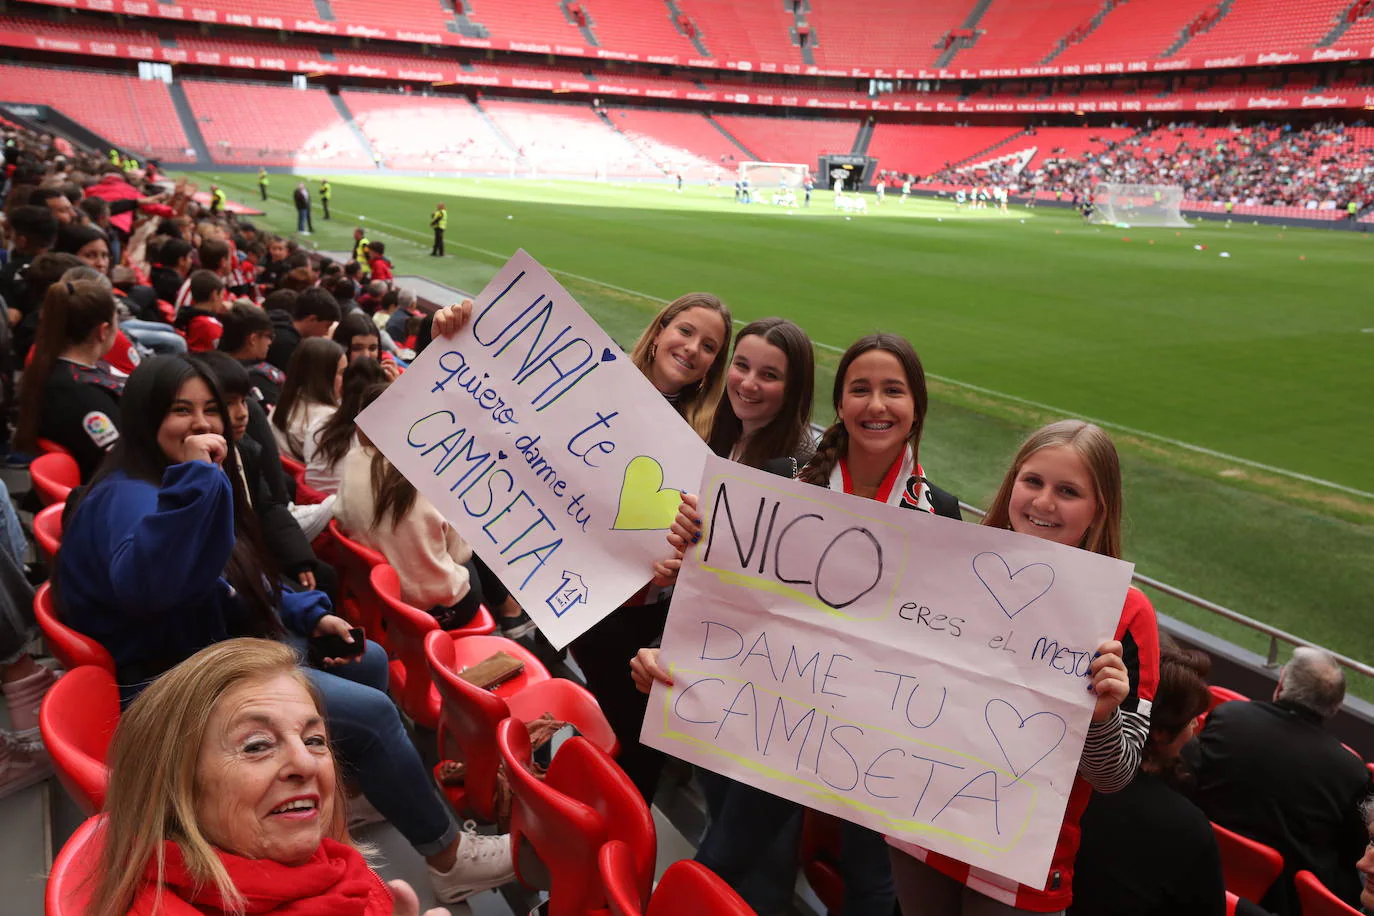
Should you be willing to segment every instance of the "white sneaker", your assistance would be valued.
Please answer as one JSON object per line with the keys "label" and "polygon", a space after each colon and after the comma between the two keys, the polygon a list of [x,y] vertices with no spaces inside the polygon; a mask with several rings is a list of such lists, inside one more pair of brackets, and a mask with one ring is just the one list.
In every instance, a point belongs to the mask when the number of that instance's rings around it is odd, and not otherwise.
{"label": "white sneaker", "polygon": [[457,903],[479,892],[500,886],[514,880],[515,874],[509,835],[481,835],[477,833],[475,822],[467,821],[461,834],[455,863],[449,871],[441,872],[429,867],[430,882],[439,903]]}

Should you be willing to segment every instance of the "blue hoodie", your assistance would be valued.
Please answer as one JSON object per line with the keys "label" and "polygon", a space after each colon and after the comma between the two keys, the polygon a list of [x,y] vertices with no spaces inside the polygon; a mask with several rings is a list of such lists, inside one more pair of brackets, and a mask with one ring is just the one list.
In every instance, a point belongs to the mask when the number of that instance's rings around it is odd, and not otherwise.
{"label": "blue hoodie", "polygon": [[[248,611],[223,574],[235,544],[233,493],[229,479],[219,467],[203,461],[189,461],[167,467],[160,486],[115,472],[94,486],[73,513],[63,534],[57,578],[62,622],[100,642],[112,653],[122,685],[149,679],[209,645],[235,636],[254,635]],[[307,637],[331,607],[321,591],[283,592],[278,610],[287,629]]]}

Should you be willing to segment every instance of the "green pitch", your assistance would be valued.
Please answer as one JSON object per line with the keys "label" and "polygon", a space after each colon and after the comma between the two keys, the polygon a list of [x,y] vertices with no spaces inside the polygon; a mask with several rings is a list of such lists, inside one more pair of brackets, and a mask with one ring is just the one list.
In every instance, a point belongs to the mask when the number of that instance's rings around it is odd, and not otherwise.
{"label": "green pitch", "polygon": [[[840,350],[874,328],[903,333],[914,342],[931,377],[932,403],[921,459],[933,479],[972,504],[986,504],[1024,432],[1047,420],[1080,415],[1109,425],[1125,460],[1127,556],[1140,571],[1362,660],[1374,660],[1374,629],[1368,626],[1374,571],[1374,303],[1369,287],[1374,235],[1207,222],[1192,230],[1092,227],[1062,209],[961,211],[950,202],[888,197],[883,205],[847,219],[821,190],[806,209],[734,204],[731,189],[556,182],[338,177],[334,182],[332,223],[315,210],[314,247],[341,251],[361,218],[371,237],[384,240],[396,268],[476,292],[511,252],[522,246],[543,262],[622,344],[630,344],[662,301],[697,288],[719,294],[742,320],[781,314],[805,327],[817,343],[821,374],[815,420],[829,422],[831,374]],[[1268,640],[1170,599],[1154,596],[1159,610],[1263,652]],[[264,224],[280,232],[295,228],[289,180],[276,177]],[[448,258],[429,258],[428,215],[439,199],[449,205]],[[203,189],[214,179],[247,204],[258,198],[252,176],[200,176]]]}

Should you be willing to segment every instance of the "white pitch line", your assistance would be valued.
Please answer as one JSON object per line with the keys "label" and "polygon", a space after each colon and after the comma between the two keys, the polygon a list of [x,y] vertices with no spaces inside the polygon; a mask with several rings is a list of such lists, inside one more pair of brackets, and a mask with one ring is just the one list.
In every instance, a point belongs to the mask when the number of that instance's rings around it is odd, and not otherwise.
{"label": "white pitch line", "polygon": [[[1374,500],[1374,493],[1302,473],[1266,464],[1118,423],[1085,416],[1069,410],[948,377],[927,373],[929,378],[971,391],[1011,401],[1018,404],[1065,417],[1075,417],[1108,429],[1166,444],[1202,455],[1356,496],[1361,498]],[[548,272],[665,305],[669,300],[571,272],[546,266]],[[502,260],[508,260],[511,256],[461,242],[446,243]],[[386,227],[402,233],[421,234],[414,230],[381,221],[363,220],[363,222]],[[815,347],[835,353],[844,353],[843,348],[814,340]],[[1373,328],[1364,330],[1374,334]]]}

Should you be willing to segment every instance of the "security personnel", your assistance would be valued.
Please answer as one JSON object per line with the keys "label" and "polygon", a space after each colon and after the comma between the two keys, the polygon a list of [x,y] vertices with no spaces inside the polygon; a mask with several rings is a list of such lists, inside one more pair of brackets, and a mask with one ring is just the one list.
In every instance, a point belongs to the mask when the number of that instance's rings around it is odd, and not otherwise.
{"label": "security personnel", "polygon": [[323,210],[323,215],[325,220],[331,220],[330,213],[331,187],[328,179],[321,179],[319,192]]}
{"label": "security personnel", "polygon": [[223,189],[216,185],[211,185],[211,195],[210,214],[217,215],[224,213],[227,197]]}
{"label": "security personnel", "polygon": [[108,153],[111,164],[117,166],[121,166],[122,158],[118,150],[111,148]]}
{"label": "security personnel", "polygon": [[434,240],[431,255],[440,257],[444,256],[444,235],[447,225],[447,214],[445,204],[440,202],[431,216],[430,225],[434,233]]}
{"label": "security personnel", "polygon": [[268,199],[268,193],[269,177],[264,167],[260,167],[258,174],[258,183],[262,200],[265,201]]}
{"label": "security personnel", "polygon": [[367,250],[370,242],[366,237],[362,228],[356,227],[354,233],[353,260],[365,266],[368,264]]}

